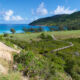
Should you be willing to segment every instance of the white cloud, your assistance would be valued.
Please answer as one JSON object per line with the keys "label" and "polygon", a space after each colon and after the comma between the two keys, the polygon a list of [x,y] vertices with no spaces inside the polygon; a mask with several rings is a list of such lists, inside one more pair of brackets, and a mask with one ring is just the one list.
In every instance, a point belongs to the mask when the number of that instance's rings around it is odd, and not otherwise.
{"label": "white cloud", "polygon": [[48,14],[48,11],[45,7],[44,2],[42,2],[34,12],[34,9],[32,9],[32,14],[40,15],[44,15]]}
{"label": "white cloud", "polygon": [[56,8],[57,9],[50,13],[57,15],[58,14],[70,14],[75,12],[76,10],[77,12],[77,9],[71,10],[68,8],[63,7],[65,6],[59,6]]}
{"label": "white cloud", "polygon": [[5,12],[5,15],[10,16],[12,16],[14,12],[12,10],[8,10],[10,11]]}
{"label": "white cloud", "polygon": [[48,12],[44,5],[44,2],[42,2],[37,9],[36,13],[37,11],[37,14],[46,15]]}
{"label": "white cloud", "polygon": [[10,16],[4,16],[4,20],[7,21],[11,20],[10,19]]}
{"label": "white cloud", "polygon": [[4,15],[4,20],[9,21],[11,16],[12,16],[14,12],[11,10],[7,10],[9,11],[4,12],[3,17]]}
{"label": "white cloud", "polygon": [[11,19],[15,21],[25,20],[20,16],[12,16],[12,18]]}
{"label": "white cloud", "polygon": [[3,16],[4,20],[7,21],[19,21],[24,20],[22,17],[17,15],[18,16],[14,16],[14,11],[10,10],[9,10],[5,12]]}

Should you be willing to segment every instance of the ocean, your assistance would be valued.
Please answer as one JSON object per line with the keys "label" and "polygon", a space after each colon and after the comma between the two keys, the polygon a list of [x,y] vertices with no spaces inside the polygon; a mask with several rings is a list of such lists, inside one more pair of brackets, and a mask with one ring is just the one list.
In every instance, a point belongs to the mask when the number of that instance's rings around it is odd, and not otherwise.
{"label": "ocean", "polygon": [[[26,28],[39,28],[41,26],[33,26],[25,24],[0,24],[0,34],[7,33],[11,33],[10,30],[12,28],[16,30],[16,33],[23,33],[23,30],[21,29]],[[43,27],[43,31],[50,31],[50,30],[48,26],[43,26],[42,29]],[[53,27],[56,29],[58,29],[58,27],[52,26]]]}

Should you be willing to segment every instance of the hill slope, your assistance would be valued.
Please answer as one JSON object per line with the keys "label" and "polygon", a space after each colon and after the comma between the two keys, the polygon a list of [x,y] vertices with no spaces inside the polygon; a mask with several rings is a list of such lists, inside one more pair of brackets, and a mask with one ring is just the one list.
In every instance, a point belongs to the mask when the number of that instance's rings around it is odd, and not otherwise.
{"label": "hill slope", "polygon": [[56,15],[54,16],[43,18],[37,20],[32,22],[32,23],[29,24],[32,25],[38,25],[43,26],[41,25],[48,26],[59,26],[60,30],[61,29],[66,26],[69,30],[75,30],[76,28],[76,30],[80,29],[80,11],[79,11],[77,12],[76,12],[72,14],[69,15],[69,14]]}

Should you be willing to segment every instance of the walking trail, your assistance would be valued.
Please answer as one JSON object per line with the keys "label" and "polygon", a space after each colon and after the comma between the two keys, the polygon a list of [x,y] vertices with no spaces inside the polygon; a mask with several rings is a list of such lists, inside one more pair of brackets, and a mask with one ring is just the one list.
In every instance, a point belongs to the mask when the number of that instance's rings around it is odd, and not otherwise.
{"label": "walking trail", "polygon": [[[50,52],[55,52],[66,49],[71,47],[75,45],[71,42],[66,42],[66,41],[65,42],[70,44],[68,46],[64,46],[64,47],[53,50]],[[53,40],[62,41],[62,40],[57,40],[55,36],[53,34],[52,36]],[[64,42],[65,41],[63,41],[63,42]]]}

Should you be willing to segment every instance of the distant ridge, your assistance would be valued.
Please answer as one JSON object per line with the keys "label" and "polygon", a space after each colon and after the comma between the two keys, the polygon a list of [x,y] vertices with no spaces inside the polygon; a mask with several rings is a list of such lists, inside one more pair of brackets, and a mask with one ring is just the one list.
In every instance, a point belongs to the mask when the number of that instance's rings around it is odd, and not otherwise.
{"label": "distant ridge", "polygon": [[29,24],[29,25],[33,25],[38,26],[36,25],[43,26],[57,26],[61,28],[59,29],[61,29],[66,26],[69,30],[76,30],[80,29],[80,11],[70,14],[65,14],[57,15],[49,17],[43,18],[36,20]]}

